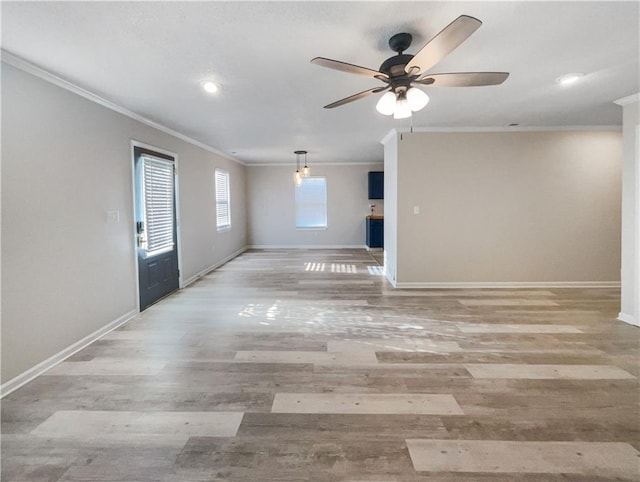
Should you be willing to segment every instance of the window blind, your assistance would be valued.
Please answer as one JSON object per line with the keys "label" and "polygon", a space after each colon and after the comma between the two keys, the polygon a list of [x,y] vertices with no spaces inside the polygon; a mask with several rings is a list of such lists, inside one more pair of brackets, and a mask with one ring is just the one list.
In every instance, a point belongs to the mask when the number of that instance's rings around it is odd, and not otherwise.
{"label": "window blind", "polygon": [[144,218],[146,223],[147,245],[147,255],[173,248],[174,244],[174,163],[153,158],[143,156],[143,178],[144,200]]}
{"label": "window blind", "polygon": [[218,230],[230,228],[231,223],[230,212],[229,172],[217,169],[215,171],[215,183],[216,205],[216,225]]}
{"label": "window blind", "polygon": [[302,183],[295,188],[295,216],[297,228],[327,228],[327,190],[325,177],[308,177],[302,179]]}

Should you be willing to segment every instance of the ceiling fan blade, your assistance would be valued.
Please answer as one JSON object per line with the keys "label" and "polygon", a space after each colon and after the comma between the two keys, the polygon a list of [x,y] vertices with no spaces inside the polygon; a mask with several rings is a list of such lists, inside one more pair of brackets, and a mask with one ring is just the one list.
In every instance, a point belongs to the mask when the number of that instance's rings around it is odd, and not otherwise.
{"label": "ceiling fan blade", "polygon": [[459,73],[445,73],[428,75],[414,82],[424,85],[428,85],[434,87],[459,87],[482,86],[498,85],[504,82],[508,77],[510,73],[502,72],[463,72]]}
{"label": "ceiling fan blade", "polygon": [[374,93],[382,92],[384,90],[388,90],[388,87],[379,87],[366,90],[358,93],[324,106],[325,109],[329,109],[341,106],[348,103],[355,101],[368,96]]}
{"label": "ceiling fan blade", "polygon": [[339,61],[321,57],[316,57],[310,61],[311,63],[325,67],[349,73],[363,75],[374,78],[379,78],[380,80],[387,79],[387,75],[381,72],[363,67]]}
{"label": "ceiling fan blade", "polygon": [[413,76],[426,71],[431,68],[439,62],[456,48],[482,25],[481,21],[473,17],[461,15],[447,26],[434,37],[419,51],[414,56],[411,60],[405,67],[405,71]]}

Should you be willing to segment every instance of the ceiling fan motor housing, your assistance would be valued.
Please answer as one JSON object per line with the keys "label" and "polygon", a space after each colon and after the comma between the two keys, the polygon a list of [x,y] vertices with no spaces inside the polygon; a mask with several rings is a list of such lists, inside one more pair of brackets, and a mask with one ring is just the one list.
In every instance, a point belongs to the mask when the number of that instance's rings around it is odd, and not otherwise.
{"label": "ceiling fan motor housing", "polygon": [[404,67],[413,57],[413,55],[404,54],[401,54],[390,57],[381,64],[379,71],[384,73],[392,77],[401,75],[406,74]]}
{"label": "ceiling fan motor housing", "polygon": [[400,54],[391,57],[384,61],[378,70],[388,75],[389,77],[388,83],[395,92],[408,89],[412,81],[419,77],[416,75],[410,75],[405,71],[405,67],[413,57],[413,55],[404,54]]}
{"label": "ceiling fan motor housing", "polygon": [[391,49],[399,54],[386,59],[381,65],[379,71],[389,75],[389,84],[395,92],[408,90],[411,82],[418,77],[410,75],[405,71],[405,67],[411,60],[415,56],[402,53],[411,45],[412,37],[410,33],[399,33],[392,36],[388,42]]}

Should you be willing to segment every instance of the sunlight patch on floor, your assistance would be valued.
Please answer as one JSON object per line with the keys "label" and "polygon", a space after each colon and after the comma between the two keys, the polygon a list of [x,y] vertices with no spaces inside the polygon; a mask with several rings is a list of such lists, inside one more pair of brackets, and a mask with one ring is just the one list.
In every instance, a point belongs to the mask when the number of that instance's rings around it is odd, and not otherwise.
{"label": "sunlight patch on floor", "polygon": [[354,274],[357,273],[357,269],[355,265],[340,264],[336,264],[332,263],[331,266],[331,272],[334,273],[350,273]]}
{"label": "sunlight patch on floor", "polygon": [[305,263],[305,271],[310,271],[323,272],[325,269],[325,263],[312,263],[309,262]]}

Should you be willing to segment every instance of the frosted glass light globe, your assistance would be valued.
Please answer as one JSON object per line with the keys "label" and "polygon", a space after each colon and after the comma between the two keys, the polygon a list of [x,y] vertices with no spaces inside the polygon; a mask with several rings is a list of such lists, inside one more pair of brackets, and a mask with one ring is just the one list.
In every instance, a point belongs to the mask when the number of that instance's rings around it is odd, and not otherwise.
{"label": "frosted glass light globe", "polygon": [[428,95],[423,91],[415,87],[411,87],[411,88],[407,90],[406,97],[409,104],[410,109],[415,112],[420,110],[426,106],[429,101]]}
{"label": "frosted glass light globe", "polygon": [[389,91],[382,96],[377,103],[376,108],[378,112],[384,115],[392,115],[394,112],[396,101],[396,95],[393,91]]}
{"label": "frosted glass light globe", "polygon": [[394,113],[394,119],[402,119],[406,118],[411,117],[412,113],[411,109],[408,102],[406,98],[399,98],[396,102]]}

